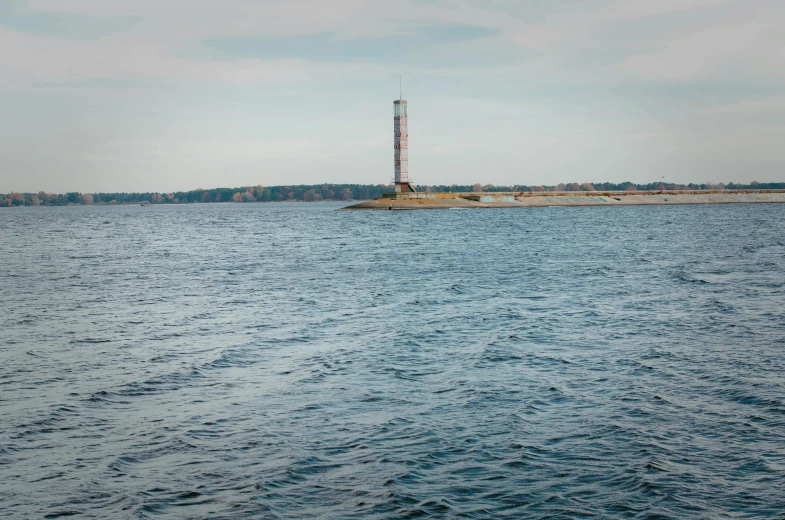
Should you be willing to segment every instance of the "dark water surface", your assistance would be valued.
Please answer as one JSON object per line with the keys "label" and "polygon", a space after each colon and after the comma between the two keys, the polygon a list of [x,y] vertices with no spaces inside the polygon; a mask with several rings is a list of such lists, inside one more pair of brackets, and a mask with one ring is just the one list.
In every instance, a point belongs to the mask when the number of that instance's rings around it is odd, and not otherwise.
{"label": "dark water surface", "polygon": [[75,515],[85,518],[582,518],[782,518],[785,513],[785,204],[396,212],[337,212],[335,203],[289,204],[27,208],[0,211],[0,518],[36,518]]}

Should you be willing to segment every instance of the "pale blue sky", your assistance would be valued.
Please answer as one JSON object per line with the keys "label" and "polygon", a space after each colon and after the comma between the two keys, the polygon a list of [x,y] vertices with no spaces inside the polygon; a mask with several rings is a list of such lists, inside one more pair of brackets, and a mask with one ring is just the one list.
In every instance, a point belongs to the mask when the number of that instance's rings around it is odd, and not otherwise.
{"label": "pale blue sky", "polygon": [[785,2],[770,0],[533,0],[416,0],[389,2],[306,0],[0,0],[0,191],[168,191],[201,187],[339,182],[386,183],[392,176],[392,100],[397,98],[399,74],[410,106],[410,177],[419,184],[554,184],[560,182],[670,180],[676,182],[785,181]]}

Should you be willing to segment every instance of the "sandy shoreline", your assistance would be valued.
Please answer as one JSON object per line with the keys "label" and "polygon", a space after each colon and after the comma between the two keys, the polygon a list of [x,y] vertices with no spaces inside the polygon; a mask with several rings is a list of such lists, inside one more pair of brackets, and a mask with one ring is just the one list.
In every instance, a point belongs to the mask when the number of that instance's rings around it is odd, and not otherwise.
{"label": "sandy shoreline", "polygon": [[520,193],[501,192],[493,193],[425,193],[391,194],[378,199],[363,202],[343,208],[347,210],[399,210],[497,208],[567,206],[615,206],[638,205],[717,204],[754,203],[785,203],[785,190],[762,190],[758,191],[744,190],[746,191],[634,192],[594,192]]}

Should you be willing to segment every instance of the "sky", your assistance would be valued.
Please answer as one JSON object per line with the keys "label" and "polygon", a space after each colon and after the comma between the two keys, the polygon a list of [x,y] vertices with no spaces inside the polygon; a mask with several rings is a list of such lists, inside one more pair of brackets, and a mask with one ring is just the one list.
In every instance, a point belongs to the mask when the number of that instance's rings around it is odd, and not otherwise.
{"label": "sky", "polygon": [[0,0],[0,192],[170,191],[219,187],[329,183],[384,184],[393,177],[392,101],[399,97],[399,75],[409,107],[409,176],[416,184],[546,184],[611,181],[697,183],[785,181],[785,2],[778,0],[401,0]]}

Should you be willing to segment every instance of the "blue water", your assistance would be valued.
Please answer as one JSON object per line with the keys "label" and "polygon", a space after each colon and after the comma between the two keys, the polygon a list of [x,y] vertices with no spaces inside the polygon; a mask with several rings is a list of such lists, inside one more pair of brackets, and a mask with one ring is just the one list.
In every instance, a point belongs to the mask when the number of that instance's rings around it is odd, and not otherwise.
{"label": "blue water", "polygon": [[0,209],[0,518],[165,518],[782,518],[785,513],[785,204],[391,212],[339,212],[332,203],[32,208]]}

